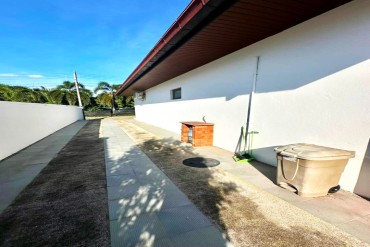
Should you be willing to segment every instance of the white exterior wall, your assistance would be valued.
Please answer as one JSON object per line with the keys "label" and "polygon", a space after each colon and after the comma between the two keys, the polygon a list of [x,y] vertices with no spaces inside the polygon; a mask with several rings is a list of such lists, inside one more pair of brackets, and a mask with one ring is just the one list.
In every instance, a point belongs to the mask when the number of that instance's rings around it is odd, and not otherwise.
{"label": "white exterior wall", "polygon": [[[202,121],[202,116],[206,117],[207,122],[215,123],[214,145],[232,151],[236,148],[241,126],[245,126],[249,94],[255,68],[255,57],[260,55],[260,66],[252,115],[252,130],[258,131],[254,143],[254,154],[257,159],[272,165],[276,165],[273,147],[293,143],[303,142],[356,151],[356,158],[350,160],[342,176],[340,183],[345,190],[354,190],[370,134],[370,5],[366,0],[352,2],[222,58],[161,84],[146,91],[146,101],[136,101],[136,115],[138,120],[162,127],[180,133],[180,121]],[[182,87],[182,100],[170,100],[170,90],[178,87]]]}
{"label": "white exterior wall", "polygon": [[0,124],[0,160],[1,160],[9,156],[47,136],[64,127],[76,121],[83,119],[83,113],[80,107],[60,105],[26,103],[10,102],[0,101],[0,115],[1,119]]}
{"label": "white exterior wall", "polygon": [[[214,145],[231,150],[236,146],[240,133],[241,126],[245,124],[248,104],[248,97],[247,93],[251,85],[249,78],[253,77],[253,65],[254,61],[248,62],[243,61],[239,54],[233,54],[234,56],[226,57],[222,60],[219,60],[206,66],[213,73],[204,73],[203,67],[152,88],[146,92],[146,99],[144,102],[136,101],[135,111],[137,120],[146,122],[180,133],[181,126],[180,121],[202,121],[203,115],[208,123],[215,123],[214,132]],[[179,87],[182,89],[182,99],[169,102],[171,97],[170,91]],[[239,63],[234,63],[236,59],[240,59]],[[229,74],[224,72],[226,71],[233,71]]]}

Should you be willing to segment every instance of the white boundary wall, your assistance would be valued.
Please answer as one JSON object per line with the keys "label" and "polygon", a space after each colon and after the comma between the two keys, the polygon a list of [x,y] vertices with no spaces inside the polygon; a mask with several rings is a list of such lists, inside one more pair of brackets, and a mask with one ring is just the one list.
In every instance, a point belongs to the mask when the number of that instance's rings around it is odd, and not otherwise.
{"label": "white boundary wall", "polygon": [[[294,143],[308,143],[356,151],[356,158],[350,160],[340,181],[341,187],[352,192],[355,187],[370,135],[370,4],[365,0],[359,0],[347,4],[217,60],[150,89],[146,91],[146,101],[136,101],[136,116],[138,120],[162,127],[180,133],[180,121],[202,121],[203,115],[208,122],[215,123],[214,145],[231,151],[235,149],[240,133],[241,126],[245,126],[249,95],[253,78],[256,56],[260,56],[260,67],[252,117],[252,129],[260,133],[255,136],[254,153],[258,160],[276,166],[274,147]],[[170,100],[170,90],[182,87],[182,100]]]}
{"label": "white boundary wall", "polygon": [[81,107],[49,104],[24,103],[0,101],[0,160],[1,160],[36,142],[41,139],[70,124],[76,121],[83,119],[83,113]]}

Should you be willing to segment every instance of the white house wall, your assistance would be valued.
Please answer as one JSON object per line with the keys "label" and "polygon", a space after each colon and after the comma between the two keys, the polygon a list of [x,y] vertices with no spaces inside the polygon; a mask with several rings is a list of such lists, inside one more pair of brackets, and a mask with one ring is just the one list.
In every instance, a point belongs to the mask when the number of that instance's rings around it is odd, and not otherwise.
{"label": "white house wall", "polygon": [[[216,124],[214,130],[214,145],[231,150],[235,148],[239,137],[241,126],[245,125],[248,102],[248,93],[252,82],[249,78],[253,77],[252,62],[245,62],[239,54],[236,53],[232,56],[228,56],[223,60],[219,60],[207,65],[207,69],[212,71],[212,73],[204,73],[203,67],[153,88],[147,91],[145,102],[136,101],[136,116],[138,120],[146,122],[180,133],[181,121],[202,121],[204,116],[207,122]],[[179,87],[182,89],[182,99],[170,101],[171,96],[169,91]],[[233,64],[238,59],[239,63]],[[232,71],[231,75],[227,71]]]}
{"label": "white house wall", "polygon": [[26,103],[0,101],[0,114],[1,118],[0,125],[0,160],[5,158],[30,145],[64,127],[78,120],[84,119],[81,107],[59,105]]}
{"label": "white house wall", "polygon": [[[146,101],[136,101],[136,115],[138,120],[146,122],[180,133],[180,121],[202,121],[203,115],[208,122],[215,123],[214,145],[231,151],[235,149],[240,133],[240,127],[245,126],[249,94],[255,68],[255,57],[260,55],[260,65],[252,116],[252,129],[259,132],[254,139],[254,154],[258,160],[272,165],[276,165],[273,147],[293,143],[311,143],[356,151],[356,158],[350,160],[342,176],[340,185],[351,192],[355,187],[370,135],[370,34],[370,5],[367,0],[352,2],[222,58],[161,84],[146,91]],[[182,100],[170,100],[170,90],[182,87]]]}

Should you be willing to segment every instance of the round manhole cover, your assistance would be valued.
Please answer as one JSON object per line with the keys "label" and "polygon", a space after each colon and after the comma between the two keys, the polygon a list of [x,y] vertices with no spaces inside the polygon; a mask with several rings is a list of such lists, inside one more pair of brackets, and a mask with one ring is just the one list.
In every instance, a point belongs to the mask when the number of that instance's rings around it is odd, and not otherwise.
{"label": "round manhole cover", "polygon": [[191,158],[183,160],[183,164],[187,166],[200,168],[213,167],[219,165],[220,163],[218,160],[210,158],[206,158],[196,157],[195,158]]}

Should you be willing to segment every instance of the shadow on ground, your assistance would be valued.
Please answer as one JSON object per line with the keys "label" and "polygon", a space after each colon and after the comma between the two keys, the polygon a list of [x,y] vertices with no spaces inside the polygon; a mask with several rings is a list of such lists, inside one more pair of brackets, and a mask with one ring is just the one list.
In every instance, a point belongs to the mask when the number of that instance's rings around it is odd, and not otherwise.
{"label": "shadow on ground", "polygon": [[255,168],[266,177],[274,183],[276,184],[277,171],[277,167],[273,166],[267,165],[263,163],[252,161],[248,163],[253,166]]}
{"label": "shadow on ground", "polygon": [[[223,172],[216,167],[206,168],[196,168],[183,165],[183,160],[200,156],[193,152],[193,148],[182,144],[172,139],[157,139],[149,133],[139,130],[127,123],[120,122],[120,126],[136,141],[144,152],[171,180],[210,220],[230,240],[237,246],[345,246],[349,243],[329,233],[317,231],[314,227],[305,227],[305,223],[295,227],[294,222],[290,224],[282,223],[268,219],[253,198],[248,198],[239,186],[229,179],[225,179]],[[150,212],[155,208],[158,212],[162,206],[161,202],[166,195],[168,185],[163,185],[160,190],[155,192],[157,196],[144,199]],[[136,208],[129,205],[135,205],[135,199],[124,201],[124,211],[134,213]],[[151,175],[157,176],[154,169],[144,170],[142,174],[147,174],[148,180]],[[135,159],[135,150],[129,150],[123,158],[128,157]],[[148,229],[154,229],[152,225],[144,226],[140,229],[144,232]],[[272,212],[284,218],[285,212]],[[130,223],[126,222],[121,226],[130,228]],[[298,214],[293,217],[298,219],[302,216]],[[148,236],[157,234],[149,231]],[[183,217],[175,214],[171,217]]]}
{"label": "shadow on ground", "polygon": [[[242,195],[239,186],[233,182],[225,181],[216,174],[212,168],[195,168],[183,165],[181,161],[196,156],[191,147],[184,147],[164,139],[160,140],[154,139],[146,141],[140,146],[144,151],[153,161],[187,196],[228,238],[238,246],[343,246],[347,244],[336,238],[317,231],[312,231],[307,228],[299,227],[284,227],[276,224],[265,217],[260,211],[257,204],[250,199]],[[275,212],[278,214],[284,214],[284,212]],[[271,171],[265,173],[271,174]]]}
{"label": "shadow on ground", "polygon": [[108,212],[106,182],[104,164],[104,150],[103,143],[99,136],[100,120],[94,120],[87,123],[76,135],[40,173],[16,198],[12,203],[0,216],[0,246],[109,246]]}

